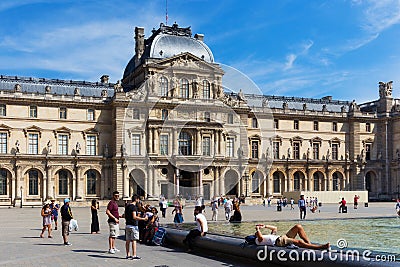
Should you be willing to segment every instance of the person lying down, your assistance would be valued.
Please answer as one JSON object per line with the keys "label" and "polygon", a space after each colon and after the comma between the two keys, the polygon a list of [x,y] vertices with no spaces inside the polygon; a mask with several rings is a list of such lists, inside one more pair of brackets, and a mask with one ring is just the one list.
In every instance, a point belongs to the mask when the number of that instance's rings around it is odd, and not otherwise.
{"label": "person lying down", "polygon": [[[329,249],[331,243],[327,243],[322,245],[316,244],[312,244],[307,236],[305,231],[302,225],[298,224],[294,225],[286,234],[282,235],[277,235],[277,230],[278,230],[276,226],[269,225],[257,224],[255,228],[256,228],[256,234],[255,232],[256,239],[255,241],[256,245],[264,245],[294,248],[297,246],[298,247],[312,249]],[[260,231],[264,228],[271,230],[271,234],[263,235]],[[301,239],[296,239],[297,234]]]}

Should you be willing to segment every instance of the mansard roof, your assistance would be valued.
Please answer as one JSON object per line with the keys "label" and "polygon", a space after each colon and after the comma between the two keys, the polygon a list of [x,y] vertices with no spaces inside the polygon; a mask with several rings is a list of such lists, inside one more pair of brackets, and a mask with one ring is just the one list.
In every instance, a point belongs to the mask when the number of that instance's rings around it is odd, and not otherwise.
{"label": "mansard roof", "polygon": [[11,76],[0,75],[0,90],[14,91],[15,86],[19,85],[21,89],[21,92],[28,93],[34,93],[45,94],[47,89],[49,91],[48,93],[56,95],[76,95],[76,88],[79,88],[79,96],[96,97],[101,97],[102,90],[107,90],[109,96],[112,96],[114,93],[113,83],[90,82],[86,81],[81,81],[65,80],[55,79],[35,78],[31,77]]}

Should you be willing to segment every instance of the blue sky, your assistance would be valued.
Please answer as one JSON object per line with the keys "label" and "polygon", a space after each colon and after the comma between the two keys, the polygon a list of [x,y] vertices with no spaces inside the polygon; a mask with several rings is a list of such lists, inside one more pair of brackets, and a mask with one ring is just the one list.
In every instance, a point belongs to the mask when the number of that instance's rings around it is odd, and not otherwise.
{"label": "blue sky", "polygon": [[[168,0],[169,25],[176,21],[182,27],[192,26],[192,33],[205,33],[205,41],[214,53],[215,61],[234,67],[247,75],[257,84],[264,94],[320,98],[331,94],[334,99],[347,100],[355,99],[358,103],[378,99],[378,82],[394,80],[393,91],[394,97],[400,98],[400,1],[329,0],[325,1],[295,0],[250,0],[246,1],[184,0]],[[95,1],[61,0],[1,0],[0,5],[0,74],[65,79],[97,81],[101,75],[108,74],[113,83],[122,78],[124,68],[134,53],[133,31],[135,26],[144,26],[147,38],[153,27],[158,28],[160,22],[165,22],[165,0],[130,0]]]}

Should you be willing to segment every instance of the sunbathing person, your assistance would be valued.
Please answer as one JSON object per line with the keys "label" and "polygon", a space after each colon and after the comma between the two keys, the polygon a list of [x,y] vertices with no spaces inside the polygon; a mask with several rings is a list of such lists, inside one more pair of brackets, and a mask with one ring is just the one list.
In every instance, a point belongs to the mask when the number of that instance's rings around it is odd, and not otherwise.
{"label": "sunbathing person", "polygon": [[[291,245],[295,245],[302,248],[317,249],[329,249],[330,245],[329,243],[322,245],[311,244],[311,243],[305,232],[301,224],[297,224],[289,230],[286,234],[281,236],[277,235],[277,226],[257,224],[256,227],[256,232],[255,234],[256,238],[255,243],[258,245],[264,245],[284,247]],[[262,235],[260,228],[266,228],[271,230],[271,233],[267,235]],[[302,239],[296,239],[297,234]]]}

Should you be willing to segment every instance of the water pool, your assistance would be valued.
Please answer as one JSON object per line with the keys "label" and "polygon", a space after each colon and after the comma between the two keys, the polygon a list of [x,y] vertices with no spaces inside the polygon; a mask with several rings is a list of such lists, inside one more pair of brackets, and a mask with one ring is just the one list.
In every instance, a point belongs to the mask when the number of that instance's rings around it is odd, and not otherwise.
{"label": "water pool", "polygon": [[[393,218],[354,219],[318,220],[300,221],[306,231],[311,241],[317,243],[325,243],[329,242],[335,247],[339,239],[346,239],[348,248],[357,248],[390,253],[400,254],[400,218]],[[230,236],[243,237],[256,232],[254,227],[257,222],[234,223],[236,224],[226,223],[209,223],[209,233],[216,233]],[[285,234],[297,221],[291,221],[269,222],[265,221],[257,223],[276,225],[278,228],[278,234]],[[187,229],[193,228],[192,224],[185,224],[183,227]],[[262,233],[269,233],[265,228]]]}

